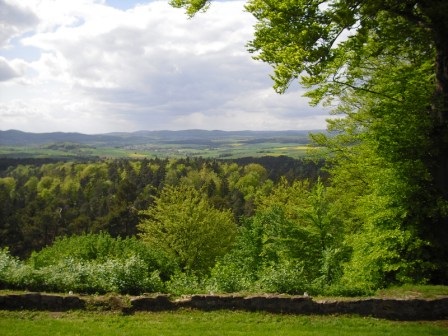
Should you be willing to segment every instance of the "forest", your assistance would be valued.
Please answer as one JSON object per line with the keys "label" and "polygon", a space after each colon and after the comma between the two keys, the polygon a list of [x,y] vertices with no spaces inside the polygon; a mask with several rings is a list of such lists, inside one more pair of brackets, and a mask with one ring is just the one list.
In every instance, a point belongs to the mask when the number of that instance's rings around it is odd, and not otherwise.
{"label": "forest", "polygon": [[[166,292],[176,294],[208,292],[265,292],[298,294],[367,295],[378,288],[405,283],[426,283],[430,280],[436,265],[423,254],[428,243],[409,230],[397,227],[377,229],[370,220],[395,218],[396,206],[390,206],[380,197],[374,205],[372,191],[363,187],[343,193],[329,182],[329,172],[338,170],[337,166],[330,167],[324,160],[296,159],[285,157],[266,157],[235,160],[215,160],[195,158],[177,159],[110,160],[53,162],[33,159],[29,165],[26,160],[6,161],[11,165],[0,173],[0,239],[3,249],[0,255],[0,287],[17,289],[96,293],[115,292],[137,294],[148,292]],[[352,178],[350,183],[363,183]]]}
{"label": "forest", "polygon": [[[0,185],[0,239],[3,248],[0,275],[1,286],[9,288],[63,290],[67,287],[73,290],[101,292],[110,291],[137,292],[154,290],[147,283],[158,279],[158,290],[163,290],[165,281],[186,277],[197,282],[195,289],[200,290],[199,284],[210,278],[213,267],[232,250],[237,249],[240,233],[245,232],[258,212],[283,203],[289,191],[306,200],[312,189],[311,185],[327,174],[321,171],[324,161],[298,160],[286,157],[264,157],[232,161],[199,159],[101,160],[86,162],[51,162],[32,159],[30,164],[25,160],[6,160],[11,165],[1,172]],[[77,270],[84,272],[88,269],[104,270],[104,263],[109,263],[109,276],[121,266],[131,272],[131,279],[123,280],[118,287],[88,284],[98,276],[78,275],[77,284],[67,279],[51,280],[52,275],[73,277]],[[293,201],[285,211],[291,212],[295,206]],[[175,291],[193,290],[181,287]],[[128,280],[135,283],[129,288]]]}
{"label": "forest", "polygon": [[256,195],[266,194],[281,180],[293,181],[298,178],[316,180],[323,163],[306,160],[296,160],[286,157],[267,157],[263,159],[244,159],[240,161],[222,161],[199,159],[105,160],[85,162],[58,162],[48,163],[44,159],[40,165],[34,158],[34,164],[23,164],[29,160],[4,160],[12,165],[0,173],[1,213],[0,240],[4,246],[9,246],[11,253],[22,258],[28,257],[33,250],[39,250],[53,242],[56,237],[76,234],[106,232],[115,237],[136,236],[141,211],[146,210],[152,206],[154,201],[167,186],[189,185],[205,196],[213,207],[231,211],[236,222],[242,215],[250,215],[254,213]]}

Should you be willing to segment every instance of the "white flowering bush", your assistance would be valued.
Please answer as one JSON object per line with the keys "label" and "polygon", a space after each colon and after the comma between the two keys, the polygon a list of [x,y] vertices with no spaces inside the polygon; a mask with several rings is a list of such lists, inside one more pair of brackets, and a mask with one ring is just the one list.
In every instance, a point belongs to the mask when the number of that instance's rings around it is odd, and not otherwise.
{"label": "white flowering bush", "polygon": [[119,258],[103,258],[86,260],[78,256],[74,257],[64,257],[59,259],[54,259],[54,263],[45,265],[35,263],[32,258],[27,262],[21,261],[17,258],[10,255],[8,249],[1,249],[0,254],[0,288],[18,289],[40,291],[96,293],[116,292],[126,294],[139,294],[145,292],[163,292],[164,286],[159,270],[153,268],[141,255],[129,254]]}

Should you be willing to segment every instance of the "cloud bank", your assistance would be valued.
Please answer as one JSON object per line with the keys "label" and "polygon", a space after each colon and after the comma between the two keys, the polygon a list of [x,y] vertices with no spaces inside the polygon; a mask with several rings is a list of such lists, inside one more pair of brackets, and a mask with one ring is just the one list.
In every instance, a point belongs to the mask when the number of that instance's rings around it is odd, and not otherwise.
{"label": "cloud bank", "polygon": [[109,5],[107,1],[82,0],[73,1],[55,0],[20,0],[20,7],[15,0],[0,0],[0,6],[5,8],[0,17],[0,129],[12,128],[35,132],[56,131],[75,131],[87,133],[165,129],[187,129],[192,128],[234,130],[250,129],[259,130],[303,129],[324,128],[327,112],[316,108],[310,108],[298,87],[283,95],[277,95],[271,87],[270,69],[267,65],[254,61],[244,46],[252,38],[254,21],[249,13],[244,12],[244,1],[214,2],[208,12],[189,20],[182,10],[171,8],[165,0],[136,4],[129,8]]}

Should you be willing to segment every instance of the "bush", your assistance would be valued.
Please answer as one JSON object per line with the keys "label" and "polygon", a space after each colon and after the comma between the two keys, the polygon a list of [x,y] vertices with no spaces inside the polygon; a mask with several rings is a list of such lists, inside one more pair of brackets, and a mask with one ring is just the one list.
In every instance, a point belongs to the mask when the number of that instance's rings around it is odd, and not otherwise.
{"label": "bush", "polygon": [[124,294],[140,294],[144,292],[158,292],[163,291],[164,286],[157,270],[150,273],[147,272],[147,268],[145,262],[134,255],[126,261],[120,260],[111,260],[101,263],[93,261],[87,262],[78,261],[73,258],[67,258],[57,264],[44,267],[39,269],[35,269],[30,266],[19,262],[12,264],[7,271],[2,271],[2,285],[9,288],[42,291],[69,292],[70,291],[86,293],[99,293],[116,292]]}
{"label": "bush", "polygon": [[124,262],[115,263],[111,261],[110,268],[109,278],[116,289],[116,291],[123,293],[135,294],[139,294],[143,292],[159,292],[163,291],[164,287],[163,283],[160,277],[160,272],[157,270],[148,273],[146,264],[144,260],[140,259],[136,256],[133,256]]}
{"label": "bush", "polygon": [[[125,294],[139,294],[145,292],[159,292],[164,290],[161,272],[156,268],[163,258],[162,254],[155,258],[156,254],[145,251],[146,247],[134,238],[120,239],[115,239],[105,234],[98,235],[86,235],[60,239],[52,246],[46,248],[40,252],[33,254],[27,264],[10,255],[8,249],[0,250],[0,286],[5,288],[43,291],[96,293],[117,292]],[[171,266],[168,261],[163,268],[166,272],[167,278]]]}
{"label": "bush", "polygon": [[11,269],[17,268],[18,260],[10,255],[9,251],[6,247],[5,249],[0,249],[0,288],[4,288],[9,282],[10,275]]}
{"label": "bush", "polygon": [[206,279],[202,278],[202,279],[193,273],[189,273],[177,271],[166,284],[166,288],[167,292],[175,295],[194,294],[202,293],[206,292]]}
{"label": "bush", "polygon": [[32,287],[39,282],[38,275],[33,274],[33,270],[32,267],[26,265],[17,258],[10,255],[9,251],[7,248],[0,250],[0,287],[4,288],[8,288],[15,289]]}
{"label": "bush", "polygon": [[218,262],[212,270],[211,272],[211,276],[208,287],[210,291],[214,292],[218,292],[231,293],[250,290],[252,286],[252,280],[251,274],[248,274],[243,268],[238,265],[234,263],[224,263]]}
{"label": "bush", "polygon": [[79,262],[87,262],[94,261],[98,263],[104,263],[110,260],[121,260],[125,261],[133,257],[136,257],[144,262],[149,273],[158,269],[162,278],[167,279],[174,273],[175,264],[174,261],[161,251],[154,248],[150,248],[141,241],[133,237],[123,239],[119,237],[115,239],[105,232],[99,234],[85,234],[77,236],[65,237],[57,238],[53,245],[47,247],[38,252],[33,252],[29,260],[30,265],[37,269],[58,264],[68,258],[72,258]]}
{"label": "bush", "polygon": [[263,268],[260,273],[259,279],[257,283],[261,291],[275,293],[302,294],[308,290],[310,286],[306,283],[304,275],[303,266],[301,263],[296,263],[290,260],[286,260],[275,264],[271,264]]}

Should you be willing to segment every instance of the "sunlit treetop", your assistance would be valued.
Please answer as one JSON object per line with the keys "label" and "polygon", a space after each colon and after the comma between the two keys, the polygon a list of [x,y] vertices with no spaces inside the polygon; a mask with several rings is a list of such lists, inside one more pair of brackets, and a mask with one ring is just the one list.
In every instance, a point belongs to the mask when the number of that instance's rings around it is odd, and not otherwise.
{"label": "sunlit treetop", "polygon": [[[255,58],[271,64],[274,68],[275,89],[279,92],[284,92],[292,80],[303,76],[304,81],[312,85],[330,79],[330,75],[337,74],[350,70],[359,58],[371,55],[379,56],[389,48],[417,48],[431,52],[442,37],[441,31],[447,30],[448,2],[443,0],[422,1],[410,0],[401,1],[383,0],[349,0],[333,1],[311,0],[249,0],[245,8],[258,19],[254,38],[248,45],[250,51],[255,54]],[[190,16],[208,7],[210,1],[198,0],[172,0],[171,5],[178,7],[184,7]]]}

